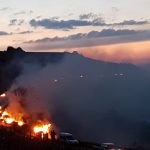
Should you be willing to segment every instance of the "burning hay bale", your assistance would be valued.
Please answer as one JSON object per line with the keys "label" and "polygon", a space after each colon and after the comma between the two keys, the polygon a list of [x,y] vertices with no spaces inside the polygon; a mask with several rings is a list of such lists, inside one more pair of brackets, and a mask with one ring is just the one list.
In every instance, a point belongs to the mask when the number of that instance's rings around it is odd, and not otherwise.
{"label": "burning hay bale", "polygon": [[[0,95],[0,126],[7,127],[7,129],[12,130],[14,130],[21,134],[25,134],[25,136],[29,136],[32,138],[49,139],[51,138],[50,135],[52,129],[52,125],[51,124],[46,117],[45,119],[43,113],[37,113],[35,118],[34,116],[33,118],[33,114],[28,114],[26,108],[26,101],[25,97],[27,90],[22,88],[20,88],[14,91],[13,92],[13,96],[17,97],[17,100],[13,101],[13,105],[11,100],[10,102],[9,97],[12,93],[4,94]],[[20,108],[18,112],[18,109],[17,111],[15,110],[11,112],[12,108],[11,109],[12,105],[14,108]],[[19,113],[14,113],[15,111]],[[23,132],[20,132],[21,131]]]}

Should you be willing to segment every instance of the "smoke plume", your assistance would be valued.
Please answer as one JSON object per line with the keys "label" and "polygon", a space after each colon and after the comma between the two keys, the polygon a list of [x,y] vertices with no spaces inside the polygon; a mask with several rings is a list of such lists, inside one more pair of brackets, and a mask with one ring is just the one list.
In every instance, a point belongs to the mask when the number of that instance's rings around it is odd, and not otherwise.
{"label": "smoke plume", "polygon": [[[72,54],[67,54],[57,63],[49,63],[42,65],[39,63],[22,63],[21,65],[23,69],[21,75],[16,78],[8,91],[8,95],[10,94],[10,104],[9,109],[12,109],[16,113],[20,113],[21,111],[35,118],[38,116],[48,119],[61,131],[70,132],[74,134],[74,136],[82,140],[97,142],[113,142],[117,144],[128,145],[132,145],[136,143],[141,144],[147,144],[149,140],[146,132],[149,128],[149,101],[150,95],[148,89],[150,85],[150,79],[147,71],[130,64],[119,64],[97,61],[85,58],[80,55],[74,53]],[[22,93],[18,101],[18,94],[17,96],[18,89],[22,89],[18,93]]]}

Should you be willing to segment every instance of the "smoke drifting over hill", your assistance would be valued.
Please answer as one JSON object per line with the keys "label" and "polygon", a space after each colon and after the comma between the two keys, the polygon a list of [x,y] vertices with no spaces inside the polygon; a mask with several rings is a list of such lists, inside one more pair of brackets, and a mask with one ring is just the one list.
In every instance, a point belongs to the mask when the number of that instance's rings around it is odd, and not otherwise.
{"label": "smoke drifting over hill", "polygon": [[[8,91],[12,91],[20,87],[28,89],[28,107],[32,108],[31,112],[36,110],[49,113],[50,118],[59,130],[73,133],[77,138],[88,141],[107,142],[112,142],[125,145],[140,144],[148,145],[150,140],[149,136],[148,136],[150,128],[149,120],[149,103],[150,95],[148,89],[150,85],[150,78],[148,72],[136,66],[129,64],[123,64],[109,63],[88,59],[76,53],[62,53],[56,54],[48,58],[48,54],[44,54],[44,56],[35,54],[27,53],[29,54],[23,52],[24,57],[20,60],[14,59],[9,64],[11,67],[12,62],[17,62],[21,68],[20,75],[14,79]],[[47,59],[46,61],[40,61]]]}

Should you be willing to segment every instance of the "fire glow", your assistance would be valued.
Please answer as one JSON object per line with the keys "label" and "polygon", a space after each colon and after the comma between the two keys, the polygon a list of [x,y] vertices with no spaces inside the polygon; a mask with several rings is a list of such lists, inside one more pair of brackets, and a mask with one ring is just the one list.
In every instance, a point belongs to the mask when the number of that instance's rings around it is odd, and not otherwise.
{"label": "fire glow", "polygon": [[23,126],[24,124],[24,122],[22,121],[18,121],[18,126]]}
{"label": "fire glow", "polygon": [[13,124],[15,121],[18,125],[19,126],[23,126],[24,124],[25,123],[21,120],[15,119],[15,117],[12,117],[12,115],[6,111],[3,111],[0,118],[3,123],[5,123],[6,126],[9,125]]}
{"label": "fire glow", "polygon": [[[49,135],[50,135],[51,129],[52,128],[50,123],[47,120],[47,122],[40,120],[38,120],[34,121],[34,124],[31,120],[31,122],[27,121],[25,121],[22,119],[26,117],[22,114],[18,114],[18,116],[14,116],[12,112],[7,111],[7,108],[2,108],[4,107],[0,106],[0,125],[5,127],[9,127],[13,125],[14,124],[16,124],[16,126],[21,127],[25,125],[29,126],[29,131],[32,136],[37,137],[37,136],[41,138],[42,140],[44,136]],[[0,98],[4,98],[8,96],[6,94],[2,94],[1,96],[0,94]]]}
{"label": "fire glow", "polygon": [[38,133],[41,132],[45,134],[49,133],[51,125],[52,124],[45,124],[47,125],[35,126],[34,129],[34,133]]}

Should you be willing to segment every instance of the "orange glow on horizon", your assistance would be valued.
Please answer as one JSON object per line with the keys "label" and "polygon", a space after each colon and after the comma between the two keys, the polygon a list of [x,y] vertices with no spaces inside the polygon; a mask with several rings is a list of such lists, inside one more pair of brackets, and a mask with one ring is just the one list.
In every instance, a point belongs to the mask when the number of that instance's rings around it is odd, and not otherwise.
{"label": "orange glow on horizon", "polygon": [[75,49],[73,50],[76,50],[83,55],[90,58],[95,58],[93,59],[108,61],[117,62],[121,63],[119,62],[136,63],[134,64],[141,63],[150,62],[150,41],[147,41],[143,42],[135,42],[131,43],[117,44],[101,46],[90,47]]}

